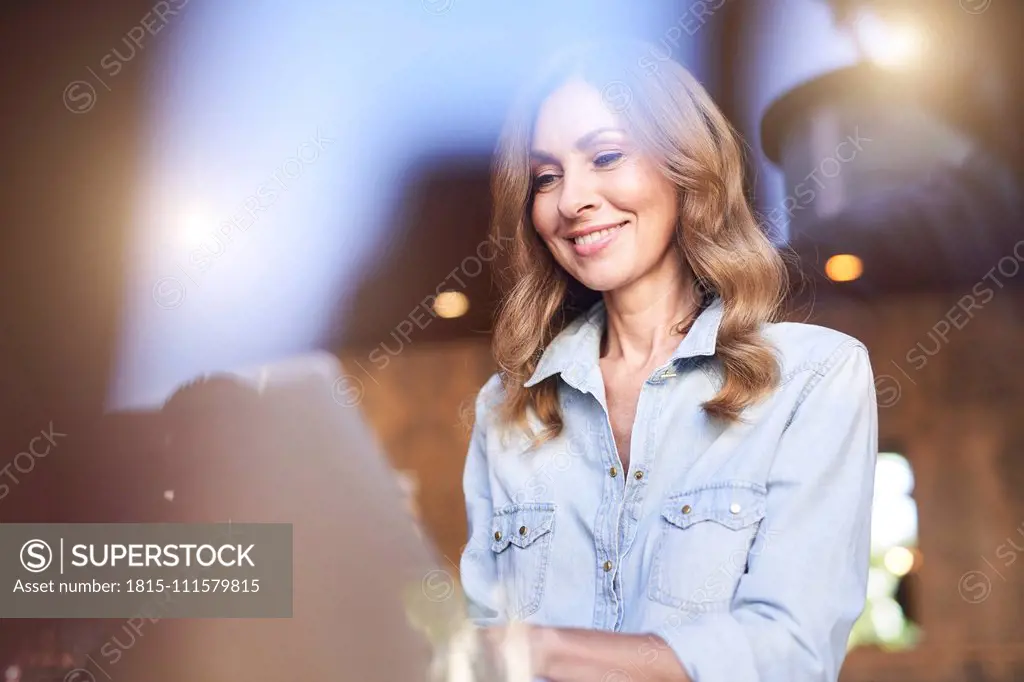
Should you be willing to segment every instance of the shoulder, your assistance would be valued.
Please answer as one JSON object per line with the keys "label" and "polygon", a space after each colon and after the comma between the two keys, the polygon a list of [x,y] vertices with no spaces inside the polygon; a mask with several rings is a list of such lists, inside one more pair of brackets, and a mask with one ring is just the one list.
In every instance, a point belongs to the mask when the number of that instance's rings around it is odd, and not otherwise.
{"label": "shoulder", "polygon": [[505,392],[501,373],[495,371],[478,391],[476,397],[476,406],[478,410],[482,407],[493,407],[493,404],[499,402],[504,398]]}
{"label": "shoulder", "polygon": [[527,406],[523,422],[509,423],[507,417],[501,409],[508,396],[504,374],[497,372],[488,379],[479,391],[476,398],[474,418],[477,429],[488,437],[493,436],[503,449],[511,443],[523,449],[532,438],[532,434],[540,433],[545,427],[538,417],[532,406]]}
{"label": "shoulder", "polygon": [[792,322],[765,324],[762,330],[763,336],[774,347],[779,362],[781,381],[785,383],[799,375],[805,375],[809,378],[823,375],[839,364],[857,359],[869,364],[868,352],[864,344],[857,338],[836,330],[818,325]]}
{"label": "shoulder", "polygon": [[474,407],[474,419],[482,426],[490,422],[495,411],[504,400],[506,394],[501,372],[494,372],[478,391],[475,398]]}

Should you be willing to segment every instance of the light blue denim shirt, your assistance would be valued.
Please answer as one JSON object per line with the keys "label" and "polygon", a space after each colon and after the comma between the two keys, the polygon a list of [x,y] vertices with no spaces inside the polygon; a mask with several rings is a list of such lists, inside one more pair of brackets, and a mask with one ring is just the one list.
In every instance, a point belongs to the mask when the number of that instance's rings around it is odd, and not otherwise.
{"label": "light blue denim shirt", "polygon": [[477,395],[475,422],[463,477],[470,538],[461,555],[461,581],[473,621],[483,626],[516,619],[537,624],[659,635],[671,649],[652,636],[606,680],[644,680],[644,665],[673,652],[695,682],[781,682],[836,681],[851,628],[864,606],[869,562],[870,516],[877,449],[877,403],[868,351],[857,339],[823,327],[794,323],[768,324],[763,330],[781,362],[781,383],[770,397],[745,411],[742,423],[728,424],[705,416],[700,404],[716,394],[723,381],[715,346],[724,306],[717,298],[700,315],[671,358],[644,382],[632,432],[629,472],[623,472],[612,434],[598,358],[606,312],[601,302],[576,319],[547,347],[527,387],[557,373],[565,427],[561,436],[531,450],[524,434],[498,425],[494,408],[504,392],[496,373]]}

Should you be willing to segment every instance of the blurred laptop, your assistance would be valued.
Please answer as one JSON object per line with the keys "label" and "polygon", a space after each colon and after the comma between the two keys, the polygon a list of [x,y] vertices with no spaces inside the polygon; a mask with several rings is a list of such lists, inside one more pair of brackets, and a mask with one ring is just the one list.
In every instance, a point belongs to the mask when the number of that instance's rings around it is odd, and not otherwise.
{"label": "blurred laptop", "polygon": [[165,431],[163,458],[174,467],[174,522],[284,522],[293,524],[293,619],[241,620],[162,620],[145,628],[140,646],[131,648],[109,673],[113,678],[142,682],[245,680],[251,682],[292,680],[413,681],[427,680],[432,646],[416,623],[446,619],[461,611],[455,578],[420,532],[410,513],[402,486],[357,408],[344,406],[334,398],[342,368],[335,357],[324,352],[250,370],[207,376],[179,389],[161,410]]}

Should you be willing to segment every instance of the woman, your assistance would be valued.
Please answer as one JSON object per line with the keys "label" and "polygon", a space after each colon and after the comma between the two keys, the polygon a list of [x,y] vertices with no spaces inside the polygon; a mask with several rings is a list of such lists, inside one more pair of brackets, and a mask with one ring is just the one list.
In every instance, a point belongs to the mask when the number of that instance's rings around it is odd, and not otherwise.
{"label": "woman", "polygon": [[693,77],[671,60],[653,63],[644,44],[613,50],[606,43],[567,54],[518,102],[499,143],[494,166],[494,231],[511,241],[508,291],[496,322],[493,350],[500,369],[480,391],[464,480],[470,538],[461,558],[462,581],[472,617],[496,644],[510,621],[526,622],[534,676],[555,682],[687,680],[714,682],[836,680],[850,630],[864,605],[869,553],[870,510],[877,443],[877,410],[868,352],[859,341],[838,332],[807,324],[775,323],[787,287],[784,264],[754,219],[743,192],[741,148],[728,123]]}

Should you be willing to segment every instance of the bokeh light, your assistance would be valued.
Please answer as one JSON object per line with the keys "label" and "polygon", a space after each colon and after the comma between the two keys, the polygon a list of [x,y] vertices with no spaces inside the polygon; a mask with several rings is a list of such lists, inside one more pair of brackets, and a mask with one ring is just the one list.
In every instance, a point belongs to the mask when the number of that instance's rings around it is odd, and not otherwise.
{"label": "bokeh light", "polygon": [[838,282],[846,282],[855,280],[859,278],[863,271],[863,264],[860,258],[851,254],[839,254],[831,257],[827,260],[825,267],[825,272],[829,279]]}
{"label": "bokeh light", "polygon": [[455,291],[444,291],[439,294],[434,302],[434,310],[441,318],[456,318],[466,314],[469,308],[469,301],[466,295],[461,292]]}

